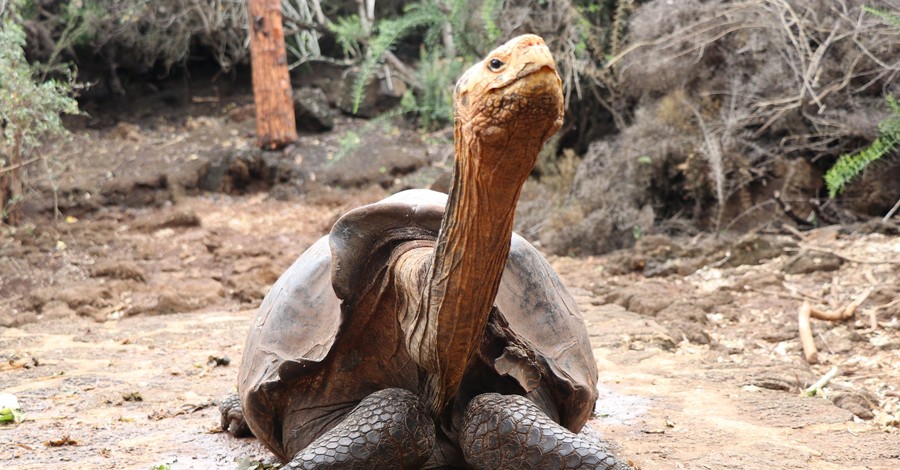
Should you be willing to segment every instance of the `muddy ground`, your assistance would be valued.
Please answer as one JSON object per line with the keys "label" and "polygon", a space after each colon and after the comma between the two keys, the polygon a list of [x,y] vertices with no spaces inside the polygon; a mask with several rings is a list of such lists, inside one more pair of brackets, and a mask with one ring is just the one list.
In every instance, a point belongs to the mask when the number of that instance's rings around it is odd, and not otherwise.
{"label": "muddy ground", "polygon": [[[244,468],[252,461],[271,461],[271,455],[253,439],[234,440],[220,430],[215,401],[234,386],[246,331],[256,307],[276,277],[345,211],[407,187],[427,187],[446,175],[447,135],[421,137],[413,131],[339,117],[332,133],[305,133],[297,147],[274,155],[254,152],[247,100],[199,96],[186,115],[148,105],[144,114],[73,120],[74,139],[47,148],[53,172],[32,168],[27,225],[0,229],[0,392],[15,394],[28,419],[17,426],[0,426],[0,468]],[[590,427],[616,446],[619,455],[643,469],[734,469],[757,468],[879,469],[900,468],[900,238],[893,224],[828,227],[805,233],[778,232],[675,240],[645,236],[634,249],[591,258],[549,258],[575,295],[587,323],[600,371],[600,399]],[[798,342],[798,309],[803,301],[833,311],[868,293],[853,317],[843,322],[812,321],[819,364],[807,365]],[[818,397],[803,397],[800,392],[835,366],[839,372]]]}

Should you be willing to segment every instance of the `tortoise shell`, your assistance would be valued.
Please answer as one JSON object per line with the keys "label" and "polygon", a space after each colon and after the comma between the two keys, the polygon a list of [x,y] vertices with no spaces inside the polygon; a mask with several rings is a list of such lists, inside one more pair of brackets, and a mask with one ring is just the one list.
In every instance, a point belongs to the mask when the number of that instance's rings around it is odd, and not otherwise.
{"label": "tortoise shell", "polygon": [[[364,294],[383,281],[385,269],[373,269],[371,265],[387,263],[377,253],[389,252],[404,243],[433,244],[439,231],[447,195],[429,190],[408,190],[347,213],[336,223],[329,235],[318,240],[282,275],[267,294],[251,326],[244,351],[238,383],[245,419],[255,435],[280,457],[288,455],[283,439],[297,396],[304,396],[304,406],[327,406],[328,394],[342,393],[342,400],[360,399],[379,387],[396,386],[418,392],[425,372],[407,360],[401,361],[403,371],[388,370],[389,358],[379,361],[363,343],[375,342],[395,356],[404,354],[394,337],[372,338],[364,329],[371,328],[371,299]],[[456,410],[478,392],[520,393],[531,399],[556,421],[577,433],[591,415],[596,398],[597,370],[583,319],[556,272],[532,245],[514,233],[511,239],[511,250],[477,359],[478,366],[468,368],[456,400]],[[322,384],[330,380],[339,384],[329,389]],[[444,423],[447,434],[452,435],[451,425]]]}

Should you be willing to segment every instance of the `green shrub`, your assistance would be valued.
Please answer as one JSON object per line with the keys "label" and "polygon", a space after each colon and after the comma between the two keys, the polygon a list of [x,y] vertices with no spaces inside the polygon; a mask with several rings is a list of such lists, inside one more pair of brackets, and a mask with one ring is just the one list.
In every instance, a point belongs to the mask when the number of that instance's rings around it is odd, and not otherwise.
{"label": "green shrub", "polygon": [[[841,155],[836,162],[825,174],[825,180],[829,193],[829,197],[833,198],[842,192],[845,186],[863,171],[870,164],[891,153],[900,142],[900,105],[893,96],[888,95],[886,98],[887,104],[891,111],[891,115],[879,124],[880,135],[868,146],[857,153]],[[878,17],[886,23],[900,29],[900,13],[863,6],[861,10]]]}
{"label": "green shrub", "polygon": [[196,1],[172,0],[62,0],[39,8],[33,7],[22,15],[27,16],[53,40],[53,49],[46,61],[52,64],[62,51],[77,46],[96,55],[112,67],[120,66],[141,70],[146,70],[158,65],[165,70],[186,60],[193,45],[204,46],[223,69],[227,70],[246,57],[247,20],[245,2],[240,0]]}
{"label": "green shrub", "polygon": [[77,102],[73,99],[73,82],[53,79],[45,80],[39,74],[37,68],[26,61],[24,51],[25,35],[18,19],[19,0],[12,0],[0,14],[0,69],[0,220],[16,225],[20,220],[18,204],[23,196],[22,174],[25,166],[39,158],[32,154],[43,139],[67,133],[60,120],[60,113],[77,114]]}
{"label": "green shrub", "polygon": [[868,146],[857,153],[841,155],[836,162],[825,174],[825,181],[829,192],[829,196],[833,198],[843,191],[844,187],[864,170],[871,163],[891,153],[900,143],[900,105],[894,97],[888,95],[886,99],[892,114],[879,124],[880,135]]}
{"label": "green shrub", "polygon": [[444,125],[452,120],[452,91],[455,80],[462,71],[462,64],[470,62],[486,51],[501,34],[495,21],[502,3],[497,1],[449,0],[424,0],[406,6],[401,16],[378,21],[371,36],[360,35],[359,17],[344,18],[330,26],[345,53],[351,54],[360,50],[359,44],[365,44],[366,54],[353,87],[352,99],[356,111],[366,86],[390,50],[412,35],[423,38],[420,50],[420,57],[412,93],[408,94],[403,101],[402,111],[418,115],[422,126],[427,127]]}

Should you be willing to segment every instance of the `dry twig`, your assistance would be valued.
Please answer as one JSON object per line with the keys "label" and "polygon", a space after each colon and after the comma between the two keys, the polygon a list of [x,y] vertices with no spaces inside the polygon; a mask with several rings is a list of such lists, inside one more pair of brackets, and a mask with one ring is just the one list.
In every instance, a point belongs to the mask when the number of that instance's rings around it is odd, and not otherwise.
{"label": "dry twig", "polygon": [[842,321],[852,317],[859,306],[866,300],[873,290],[872,288],[868,288],[858,297],[847,305],[844,309],[833,311],[820,310],[814,307],[810,307],[810,316],[813,318],[826,321]]}
{"label": "dry twig", "polygon": [[811,308],[808,302],[804,301],[800,308],[798,316],[798,320],[799,338],[804,352],[804,356],[808,364],[814,364],[818,362],[817,355],[817,351],[811,330],[810,321]]}
{"label": "dry twig", "polygon": [[820,389],[825,386],[837,375],[838,371],[837,367],[832,367],[826,374],[822,376],[819,380],[803,391],[803,396],[808,396],[810,397],[815,396]]}
{"label": "dry twig", "polygon": [[828,311],[819,309],[812,307],[808,301],[804,301],[801,306],[798,315],[798,323],[799,337],[807,363],[814,364],[818,362],[817,355],[817,349],[815,345],[811,329],[810,318],[814,318],[826,321],[842,321],[851,318],[860,305],[867,299],[874,288],[868,288],[855,299],[842,309],[833,311]]}

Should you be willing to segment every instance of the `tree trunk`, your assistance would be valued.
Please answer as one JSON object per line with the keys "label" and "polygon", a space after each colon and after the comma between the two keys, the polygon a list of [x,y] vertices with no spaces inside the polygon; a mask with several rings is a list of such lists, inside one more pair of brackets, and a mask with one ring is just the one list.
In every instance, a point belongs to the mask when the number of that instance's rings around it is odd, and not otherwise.
{"label": "tree trunk", "polygon": [[257,142],[261,148],[273,149],[282,147],[297,140],[296,125],[290,79],[287,64],[280,0],[248,0],[252,77],[256,110]]}
{"label": "tree trunk", "polygon": [[21,157],[21,146],[22,136],[16,134],[13,146],[10,150],[9,160],[5,167],[0,167],[0,202],[0,223],[5,222],[10,225],[16,226],[21,223],[21,219],[20,202],[23,191],[22,174],[24,170]]}

